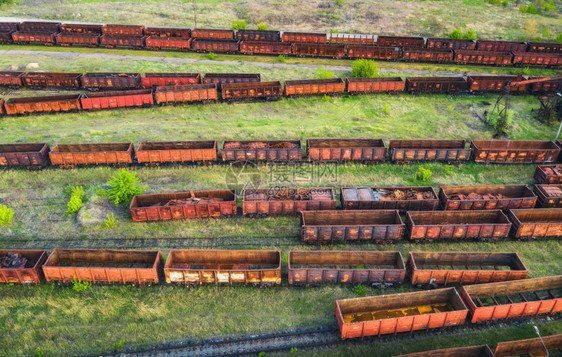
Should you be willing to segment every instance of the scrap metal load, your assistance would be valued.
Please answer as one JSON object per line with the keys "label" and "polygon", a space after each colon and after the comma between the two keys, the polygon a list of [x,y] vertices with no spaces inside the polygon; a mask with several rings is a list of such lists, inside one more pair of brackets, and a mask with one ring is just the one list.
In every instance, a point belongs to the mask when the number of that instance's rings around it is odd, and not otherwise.
{"label": "scrap metal load", "polygon": [[280,190],[273,189],[265,191],[248,192],[245,197],[246,200],[253,201],[251,200],[260,201],[274,200],[279,201],[289,201],[296,200],[300,201],[317,200],[332,200],[332,196],[323,191],[310,190],[306,189],[288,190]]}
{"label": "scrap metal load", "polygon": [[562,167],[556,166],[552,166],[554,167],[544,167],[543,170],[546,174],[546,175],[561,176],[562,176]]}
{"label": "scrap metal load", "polygon": [[450,196],[450,199],[455,200],[496,200],[508,198],[508,197],[499,193],[495,193],[479,194],[475,192],[472,192],[466,195],[464,194],[454,194]]}
{"label": "scrap metal load", "polygon": [[286,141],[280,142],[271,143],[258,141],[254,142],[247,142],[247,143],[236,141],[231,142],[224,142],[224,149],[292,149],[299,148],[299,145],[295,143]]}
{"label": "scrap metal load", "polygon": [[392,201],[397,200],[416,200],[433,199],[434,195],[432,191],[418,191],[410,189],[399,190],[399,189],[390,190],[384,189],[377,189],[373,190],[373,194],[374,200]]}
{"label": "scrap metal load", "polygon": [[1,257],[0,258],[0,268],[5,269],[21,269],[25,267],[27,263],[27,258],[23,257],[21,254],[8,252],[7,254]]}
{"label": "scrap metal load", "polygon": [[215,203],[224,202],[224,199],[220,197],[195,197],[194,191],[190,191],[191,197],[187,198],[181,198],[166,200],[158,202],[153,203],[147,202],[146,205],[141,204],[140,207],[160,207],[181,206],[188,205],[207,204],[211,204]]}
{"label": "scrap metal load", "polygon": [[545,194],[546,192],[546,196],[551,197],[562,197],[562,189],[560,186],[556,185],[540,185]]}

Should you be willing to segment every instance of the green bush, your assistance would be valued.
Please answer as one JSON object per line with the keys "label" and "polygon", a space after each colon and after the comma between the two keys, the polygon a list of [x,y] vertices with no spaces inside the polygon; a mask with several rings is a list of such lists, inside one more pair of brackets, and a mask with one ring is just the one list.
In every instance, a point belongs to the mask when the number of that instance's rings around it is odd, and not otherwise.
{"label": "green bush", "polygon": [[10,208],[4,205],[0,205],[0,226],[5,225],[11,223],[14,215],[14,211]]}
{"label": "green bush", "polygon": [[423,167],[419,167],[416,173],[416,179],[419,180],[423,182],[427,182],[431,179],[432,175],[432,171]]}
{"label": "green bush", "polygon": [[449,34],[449,38],[454,39],[462,39],[463,37],[462,31],[459,29],[455,29]]}
{"label": "green bush", "polygon": [[247,24],[245,20],[234,20],[232,23],[232,29],[236,30],[240,30],[247,29]]}
{"label": "green bush", "polygon": [[508,133],[509,129],[513,122],[514,111],[508,109],[506,118],[499,114],[502,112],[503,108],[502,106],[499,106],[490,112],[487,112],[485,116],[486,117],[486,121],[489,125],[493,127],[497,134],[501,134]]}
{"label": "green bush", "polygon": [[207,58],[212,60],[216,58],[216,54],[214,52],[210,52],[206,55],[207,57]]}
{"label": "green bush", "polygon": [[353,287],[352,290],[355,295],[359,297],[363,297],[366,296],[367,292],[367,288],[363,285],[362,284],[358,284]]}
{"label": "green bush", "polygon": [[110,229],[114,228],[117,224],[117,222],[115,218],[113,211],[112,213],[106,215],[106,219],[104,220],[104,224],[106,228]]}
{"label": "green bush", "polygon": [[315,73],[315,78],[322,79],[327,79],[332,78],[336,75],[335,74],[333,71],[327,70],[323,67],[322,66],[318,68]]}
{"label": "green bush", "polygon": [[264,30],[262,31],[268,30],[268,25],[266,23],[262,22],[261,22],[257,24],[257,29],[260,30]]}
{"label": "green bush", "polygon": [[71,195],[69,200],[67,204],[67,210],[66,212],[70,214],[74,214],[78,212],[82,206],[85,194],[82,186],[77,186],[75,187],[71,187]]}
{"label": "green bush", "polygon": [[127,171],[123,169],[119,172],[110,178],[107,184],[110,188],[105,193],[110,200],[117,206],[121,203],[126,202],[131,199],[135,195],[142,194],[146,188],[141,182],[139,178],[137,178],[136,173]]}
{"label": "green bush", "polygon": [[541,33],[543,38],[545,39],[549,39],[551,37],[551,33],[549,28],[548,27],[544,27],[546,28],[543,28],[542,33]]}
{"label": "green bush", "polygon": [[493,5],[499,5],[501,4],[501,0],[488,0],[488,4],[489,3]]}
{"label": "green bush", "polygon": [[123,347],[125,343],[125,340],[119,340],[119,341],[113,344],[114,350],[116,351],[120,351]]}
{"label": "green bush", "polygon": [[560,33],[556,36],[555,41],[555,42],[560,43],[562,43],[562,33]]}
{"label": "green bush", "polygon": [[6,5],[14,3],[13,2],[13,0],[0,0],[0,6],[5,5],[6,3]]}
{"label": "green bush", "polygon": [[340,6],[343,6],[345,2],[345,0],[335,0],[335,3]]}
{"label": "green bush", "polygon": [[383,113],[388,115],[390,112],[390,107],[388,103],[384,103],[383,108]]}
{"label": "green bush", "polygon": [[502,5],[503,7],[507,7],[509,4],[508,0],[504,0],[503,2],[502,0]]}
{"label": "green bush", "polygon": [[277,59],[278,59],[278,62],[283,63],[287,62],[286,61],[286,57],[283,55],[279,55]]}
{"label": "green bush", "polygon": [[87,291],[91,285],[91,282],[86,281],[82,281],[74,277],[73,282],[73,286],[72,288],[75,292],[82,293]]}
{"label": "green bush", "polygon": [[528,4],[530,5],[520,7],[519,9],[521,13],[533,14],[537,14],[538,12],[538,10],[533,3]]}
{"label": "green bush", "polygon": [[530,75],[531,71],[530,72],[530,68],[529,66],[525,66],[527,67],[523,68],[522,73],[524,75]]}
{"label": "green bush", "polygon": [[557,7],[554,1],[555,0],[551,0],[553,1],[547,2],[544,6],[544,11],[547,12],[553,12],[557,10]]}
{"label": "green bush", "polygon": [[366,59],[357,59],[352,64],[352,77],[376,77],[378,73],[377,68],[375,61]]}
{"label": "green bush", "polygon": [[469,30],[465,32],[464,37],[465,39],[472,40],[477,40],[477,36],[476,32],[472,30]]}

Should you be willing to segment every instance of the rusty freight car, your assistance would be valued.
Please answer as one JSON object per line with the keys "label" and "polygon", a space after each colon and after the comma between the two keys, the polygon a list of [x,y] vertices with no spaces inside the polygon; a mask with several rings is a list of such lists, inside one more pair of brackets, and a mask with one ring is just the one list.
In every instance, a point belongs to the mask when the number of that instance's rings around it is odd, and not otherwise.
{"label": "rusty freight car", "polygon": [[560,43],[548,42],[528,42],[528,51],[531,52],[536,52],[557,53],[562,53],[562,44]]}
{"label": "rusty freight car", "polygon": [[406,220],[406,224],[410,232],[409,239],[416,241],[451,240],[457,239],[468,240],[474,239],[482,241],[495,241],[501,238],[507,238],[511,227],[511,223],[505,214],[500,210],[487,210],[485,211],[440,211],[418,212],[407,212]]}
{"label": "rusty freight car", "polygon": [[417,62],[430,62],[447,63],[453,61],[453,51],[444,49],[443,50],[439,49],[415,48],[403,48],[402,55],[402,60],[406,61]]}
{"label": "rusty freight car", "polygon": [[74,45],[80,45],[92,47],[97,47],[100,42],[100,35],[96,34],[84,33],[62,32],[55,35],[56,43],[64,47],[68,47]]}
{"label": "rusty freight car", "polygon": [[553,66],[553,67],[562,65],[562,53],[531,52],[513,52],[513,64],[518,65],[526,65],[549,66]]}
{"label": "rusty freight car", "polygon": [[313,95],[318,94],[340,94],[345,92],[345,83],[343,79],[339,78],[331,78],[329,79],[321,79],[299,80],[289,80],[284,82],[285,88],[285,95],[288,96]]}
{"label": "rusty freight car", "polygon": [[537,201],[537,197],[527,185],[471,185],[469,186],[442,186],[439,193],[441,204],[444,210],[481,210],[500,209],[504,210],[518,208],[534,208]]}
{"label": "rusty freight car", "polygon": [[80,99],[83,110],[94,110],[118,108],[141,107],[148,107],[153,105],[153,100],[152,89],[139,89],[135,90],[115,91],[106,91],[94,93],[83,93]]}
{"label": "rusty freight car", "polygon": [[201,73],[145,73],[141,80],[141,86],[145,88],[150,88],[154,86],[175,86],[195,84],[199,84],[201,81]]}
{"label": "rusty freight car", "polygon": [[210,29],[202,29],[196,28],[191,30],[191,37],[197,39],[212,39],[233,40],[234,38],[234,30]]}
{"label": "rusty freight car", "polygon": [[396,93],[404,91],[405,85],[405,81],[400,77],[383,77],[381,78],[346,78],[347,93],[353,94],[362,93],[381,92]]}
{"label": "rusty freight car", "polygon": [[432,186],[412,186],[410,187],[399,187],[351,188],[341,188],[341,201],[343,209],[395,209],[401,212],[412,211],[427,211],[436,210],[439,205],[439,200],[435,191]]}
{"label": "rusty freight car", "polygon": [[141,77],[139,73],[111,73],[97,72],[95,73],[86,73],[81,77],[82,87],[89,90],[110,89],[136,89],[140,87]]}
{"label": "rusty freight car", "polygon": [[206,250],[191,249],[187,250],[171,250],[164,270],[167,283],[174,283],[189,286],[195,286],[205,284],[239,284],[266,287],[281,285],[281,252],[272,250]]}
{"label": "rusty freight car", "polygon": [[479,345],[481,346],[458,347],[444,349],[434,350],[407,354],[403,354],[394,357],[494,357],[494,354],[488,345]]}
{"label": "rusty freight car", "polygon": [[562,184],[554,184],[550,185],[546,184],[539,184],[534,186],[534,192],[538,198],[538,206],[545,208],[562,208]]}
{"label": "rusty freight car", "polygon": [[50,160],[53,165],[57,165],[66,168],[72,168],[81,165],[110,165],[125,166],[133,163],[134,147],[132,143],[94,143],[90,144],[57,144],[49,153]]}
{"label": "rusty freight car", "polygon": [[162,267],[162,257],[160,251],[122,250],[98,249],[54,249],[43,266],[43,271],[47,281],[54,281],[65,284],[69,284],[77,280],[95,283],[113,283],[146,285],[159,284],[158,274]]}
{"label": "rusty freight car", "polygon": [[409,37],[387,36],[377,36],[377,46],[382,47],[400,47],[417,48],[421,48],[425,47],[425,41],[423,37]]}
{"label": "rusty freight car", "polygon": [[141,142],[136,152],[137,162],[141,164],[181,163],[186,162],[213,162],[217,161],[217,141],[177,141],[175,142]]}
{"label": "rusty freight car", "polygon": [[407,263],[411,279],[411,284],[420,287],[430,287],[438,285],[459,284],[473,284],[512,280],[525,279],[529,272],[517,253],[485,252],[409,252]]}
{"label": "rusty freight car", "polygon": [[206,73],[203,78],[202,83],[208,84],[211,83],[217,84],[219,87],[221,84],[232,83],[253,83],[261,81],[261,75],[258,73]]}
{"label": "rusty freight car", "polygon": [[193,50],[201,52],[218,52],[235,53],[239,51],[240,45],[240,41],[234,40],[228,40],[206,39],[194,38],[191,43]]}
{"label": "rusty freight car", "polygon": [[246,54],[252,54],[256,53],[265,54],[291,54],[292,48],[291,43],[277,42],[255,41],[240,41],[240,52]]}
{"label": "rusty freight car", "polygon": [[[476,76],[470,75],[466,78],[469,86],[470,92],[501,92],[508,83],[515,82],[523,79],[519,76]],[[510,92],[518,92],[525,93],[528,89],[528,84],[522,85],[510,85]]]}
{"label": "rusty freight car", "polygon": [[477,40],[477,51],[485,51],[508,52],[525,52],[527,48],[527,44],[524,42],[500,41],[489,41]]}
{"label": "rusty freight car", "polygon": [[18,31],[19,27],[19,23],[17,22],[0,22],[0,32],[7,32]]}
{"label": "rusty freight car", "polygon": [[298,161],[302,160],[302,145],[300,140],[265,140],[263,141],[224,141],[222,148],[222,161]]}
{"label": "rusty freight car", "polygon": [[233,190],[219,190],[197,191],[192,191],[185,192],[139,195],[134,196],[130,206],[130,210],[133,222],[140,222],[192,218],[217,217],[229,217],[237,214],[236,198],[236,192]]}
{"label": "rusty freight car", "polygon": [[468,91],[468,83],[461,77],[406,77],[406,91],[413,93],[440,92],[451,93]]}
{"label": "rusty freight car", "polygon": [[136,36],[143,36],[144,32],[145,26],[141,25],[130,25],[108,24],[104,24],[101,29],[103,35],[127,36],[133,37]]}
{"label": "rusty freight car", "polygon": [[364,58],[375,59],[396,60],[401,58],[402,52],[401,47],[383,47],[364,45],[347,45],[347,57],[352,58]]}
{"label": "rusty freight car", "polygon": [[6,86],[12,88],[17,88],[22,86],[23,84],[23,76],[25,72],[2,71],[0,71],[0,72],[0,86]]}
{"label": "rusty freight car", "polygon": [[144,35],[153,37],[172,38],[191,38],[191,29],[187,28],[165,27],[146,27],[144,30]]}
{"label": "rusty freight car", "polygon": [[137,49],[141,49],[145,47],[145,41],[146,37],[142,36],[135,36],[113,35],[107,35],[105,34],[100,37],[100,45],[109,48],[125,47]]}
{"label": "rusty freight car", "polygon": [[468,309],[454,288],[445,288],[433,290],[358,298],[340,300],[336,300],[335,307],[336,320],[340,330],[341,339],[355,338],[369,336],[377,336],[407,332],[412,333],[416,331],[456,326],[464,324],[468,313]]}
{"label": "rusty freight car", "polygon": [[472,316],[471,323],[487,322],[492,320],[516,318],[548,314],[553,315],[562,311],[562,275],[528,279],[463,286],[461,291],[461,295]]}
{"label": "rusty freight car", "polygon": [[53,46],[56,42],[55,38],[55,34],[50,32],[34,32],[18,31],[12,33],[12,38],[14,43],[21,44],[29,44],[33,43],[40,44],[47,46]]}
{"label": "rusty freight car", "polygon": [[378,244],[385,243],[392,243],[401,240],[405,232],[405,226],[397,210],[353,210],[337,211],[333,210],[313,211],[301,211],[301,240],[306,243],[311,244],[321,244],[333,242],[355,242],[353,241],[373,242]]}
{"label": "rusty freight car", "polygon": [[471,149],[465,148],[466,144],[466,140],[390,140],[389,145],[389,154],[392,161],[397,162],[426,161],[468,161],[471,156]]}
{"label": "rusty freight car", "polygon": [[538,165],[535,171],[534,178],[537,184],[562,184],[562,165]]}
{"label": "rusty freight car", "polygon": [[373,47],[376,45],[375,35],[363,34],[358,34],[336,33],[328,33],[328,42],[332,44],[367,45]]}
{"label": "rusty freight car", "polygon": [[47,258],[47,253],[43,250],[31,250],[9,249],[0,250],[0,283],[6,283],[10,284],[14,283],[25,284],[40,284],[43,274],[41,268]]}
{"label": "rusty freight car", "polygon": [[427,48],[443,49],[460,50],[474,50],[476,47],[476,42],[472,40],[461,39],[439,38],[427,38]]}
{"label": "rusty freight car", "polygon": [[50,87],[70,89],[76,89],[80,88],[81,83],[80,81],[81,73],[67,73],[45,72],[28,72],[23,75],[22,79],[24,84],[32,88],[43,88]]}
{"label": "rusty freight car", "polygon": [[536,338],[503,342],[499,342],[496,347],[494,357],[536,356],[550,356],[554,357],[556,352],[562,351],[562,334],[557,335],[543,336]]}
{"label": "rusty freight car", "polygon": [[244,189],[242,192],[242,204],[243,214],[249,216],[256,216],[286,214],[292,215],[308,210],[336,210],[336,203],[335,192],[333,188],[294,188],[279,187],[275,188],[255,189]]}
{"label": "rusty freight car", "polygon": [[562,208],[542,208],[538,209],[513,209],[508,212],[508,216],[513,224],[512,228],[514,237],[518,239],[544,238],[561,237],[562,235]]}
{"label": "rusty freight car", "polygon": [[183,51],[187,51],[191,49],[192,38],[174,37],[168,37],[150,36],[145,38],[145,44],[146,48],[150,48],[155,50],[166,49],[174,49]]}
{"label": "rusty freight car", "polygon": [[79,93],[74,95],[56,95],[50,96],[28,97],[10,98],[5,101],[4,105],[7,115],[25,115],[35,113],[45,113],[62,112],[79,111],[81,108],[79,97],[80,98]]}
{"label": "rusty freight car", "polygon": [[3,32],[0,31],[0,43],[5,44],[9,44],[13,42],[13,38],[12,35],[14,32],[15,31]]}
{"label": "rusty freight car", "polygon": [[48,151],[49,153],[49,145],[46,143],[27,143],[23,144],[0,144],[0,167],[22,166],[30,168],[41,168],[47,166],[49,161]]}
{"label": "rusty freight car", "polygon": [[217,101],[218,99],[218,90],[216,84],[191,84],[193,85],[170,86],[160,86],[156,87],[154,94],[156,104],[173,104],[177,103],[204,102],[202,103]]}
{"label": "rusty freight car", "polygon": [[236,33],[236,39],[244,41],[259,41],[276,42],[280,42],[281,38],[280,31],[262,30],[238,30]]}
{"label": "rusty freight car", "polygon": [[354,161],[377,162],[385,162],[386,148],[382,139],[307,139],[308,161]]}
{"label": "rusty freight car", "polygon": [[277,99],[283,95],[283,87],[279,81],[270,81],[268,82],[242,83],[227,83],[221,85],[221,91],[222,99],[228,101],[234,101],[247,100],[259,98],[270,99]]}
{"label": "rusty freight car", "polygon": [[326,57],[339,58],[346,56],[346,46],[337,44],[329,44],[307,43],[294,43],[292,49],[293,55],[302,56]]}
{"label": "rusty freight car", "polygon": [[528,141],[522,140],[518,141],[512,140],[473,140],[471,143],[471,148],[473,152],[475,162],[480,163],[547,163],[556,162],[560,152],[560,148],[553,142],[549,141],[530,140]]}
{"label": "rusty freight car", "polygon": [[[530,86],[530,92],[533,93],[558,92],[562,91],[562,79],[557,79],[559,80],[554,80],[539,82],[531,83]],[[540,77],[529,77],[529,79],[534,79]]]}
{"label": "rusty freight car", "polygon": [[54,33],[58,32],[61,24],[58,22],[46,22],[38,21],[40,22],[32,21],[26,21],[19,23],[18,28],[19,26],[19,31],[42,32],[47,32]]}
{"label": "rusty freight car", "polygon": [[513,56],[511,52],[497,52],[483,51],[461,50],[454,50],[454,62],[461,64],[473,64],[496,65],[511,65]]}
{"label": "rusty freight car", "polygon": [[101,34],[103,25],[89,24],[65,24],[67,23],[60,25],[60,29],[61,33],[72,33],[91,34],[95,34],[97,35]]}
{"label": "rusty freight car", "polygon": [[318,33],[296,32],[289,32],[285,31],[282,33],[281,42],[298,43],[327,43],[327,37],[326,33]]}
{"label": "rusty freight car", "polygon": [[289,285],[300,286],[306,286],[326,284],[366,284],[384,288],[402,284],[405,278],[406,270],[402,255],[397,251],[289,251],[288,256],[288,279]]}

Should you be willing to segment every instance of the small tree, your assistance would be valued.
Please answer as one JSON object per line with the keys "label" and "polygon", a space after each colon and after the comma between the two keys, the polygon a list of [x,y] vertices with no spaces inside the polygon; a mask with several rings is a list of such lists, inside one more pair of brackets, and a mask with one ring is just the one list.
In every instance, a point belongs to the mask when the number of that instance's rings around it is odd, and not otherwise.
{"label": "small tree", "polygon": [[268,30],[268,25],[266,23],[262,22],[261,22],[257,24],[257,29],[260,30],[264,30],[262,31]]}
{"label": "small tree", "polygon": [[460,29],[455,29],[449,34],[449,38],[454,39],[462,39],[463,37],[463,35]]}
{"label": "small tree", "polygon": [[67,213],[72,214],[74,214],[78,212],[82,206],[85,194],[83,189],[82,186],[71,187],[71,195],[69,200],[67,204]]}
{"label": "small tree", "polygon": [[136,177],[136,173],[127,171],[123,169],[112,177],[110,179],[107,183],[110,188],[111,189],[103,191],[116,206],[131,199],[135,195],[142,194],[146,188],[146,187],[142,185],[140,179]]}
{"label": "small tree", "polygon": [[235,30],[240,30],[247,29],[247,24],[245,20],[234,20],[232,23],[232,28]]}
{"label": "small tree", "polygon": [[375,61],[371,60],[363,59],[357,59],[352,64],[352,77],[376,77],[378,73],[377,68]]}
{"label": "small tree", "polygon": [[315,74],[315,78],[322,79],[327,79],[332,78],[336,75],[335,74],[333,71],[327,70],[323,67],[321,66],[316,70]]}
{"label": "small tree", "polygon": [[486,112],[486,121],[489,125],[493,127],[497,134],[507,134],[511,125],[512,125],[514,113],[512,110],[507,109],[507,114],[504,119],[503,111],[504,107],[500,105],[490,112]]}
{"label": "small tree", "polygon": [[14,215],[14,211],[10,208],[4,205],[0,205],[0,226],[11,223],[12,220]]}
{"label": "small tree", "polygon": [[464,37],[465,39],[472,40],[477,40],[477,36],[476,32],[472,30],[469,30],[465,32]]}

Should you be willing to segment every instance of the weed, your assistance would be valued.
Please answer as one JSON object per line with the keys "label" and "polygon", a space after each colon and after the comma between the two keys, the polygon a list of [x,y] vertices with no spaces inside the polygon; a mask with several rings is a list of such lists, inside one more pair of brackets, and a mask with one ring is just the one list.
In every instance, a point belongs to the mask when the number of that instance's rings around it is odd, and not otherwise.
{"label": "weed", "polygon": [[213,52],[209,52],[206,56],[207,58],[212,60],[216,58],[216,54]]}
{"label": "weed", "polygon": [[454,104],[450,104],[447,108],[447,109],[449,113],[453,113],[455,109],[455,105]]}
{"label": "weed", "polygon": [[464,37],[465,39],[472,40],[477,40],[477,36],[476,32],[472,30],[469,30],[465,32]]}
{"label": "weed", "polygon": [[113,344],[114,350],[116,351],[120,351],[123,347],[125,343],[125,340],[119,340],[119,341]]}
{"label": "weed", "polygon": [[324,102],[329,102],[331,101],[331,97],[326,94],[324,94],[322,98]]}
{"label": "weed", "polygon": [[266,356],[265,352],[261,351],[263,352],[259,352],[258,355],[258,357],[265,357]]}
{"label": "weed", "polygon": [[530,5],[520,7],[519,9],[521,13],[532,14],[537,14],[538,12],[538,10],[533,3],[528,4]]}
{"label": "weed", "polygon": [[257,24],[257,29],[260,30],[264,31],[268,30],[268,25],[266,23],[262,22],[261,22]]}
{"label": "weed", "polygon": [[532,40],[536,38],[537,38],[538,33],[537,32],[537,21],[533,19],[531,19],[526,21],[524,33],[525,33],[525,38],[528,40]]}
{"label": "weed", "polygon": [[376,77],[378,73],[377,68],[375,61],[371,60],[363,59],[357,59],[352,64],[352,77]]}
{"label": "weed", "polygon": [[65,211],[69,214],[74,214],[78,212],[82,206],[85,194],[82,186],[76,186],[71,188],[71,195],[69,200],[67,204],[67,211]]}
{"label": "weed", "polygon": [[546,3],[545,3],[544,7],[544,11],[547,12],[553,12],[557,10],[557,7],[554,1],[554,0],[551,1]]}
{"label": "weed", "polygon": [[500,105],[490,112],[485,113],[486,122],[493,127],[495,131],[499,134],[508,133],[509,128],[512,124],[513,120],[513,115],[514,115],[513,111],[508,109],[507,114],[505,118],[502,114],[504,108]]}
{"label": "weed", "polygon": [[502,6],[505,7],[507,7],[509,4],[508,0],[503,0],[502,2]]}
{"label": "weed", "polygon": [[357,284],[359,285],[355,285],[352,289],[353,293],[358,297],[362,297],[366,296],[367,292],[367,288],[363,285],[361,284]]}
{"label": "weed", "polygon": [[244,20],[236,20],[232,21],[232,29],[236,30],[240,30],[247,29],[247,22]]}
{"label": "weed", "polygon": [[35,356],[38,357],[43,357],[44,355],[44,351],[38,347],[38,348],[35,349]]}
{"label": "weed", "polygon": [[549,28],[548,27],[544,27],[542,31],[542,37],[545,39],[549,39],[551,37],[551,33]]}
{"label": "weed", "polygon": [[287,253],[283,253],[282,256],[282,264],[284,265],[288,265],[288,255]]}
{"label": "weed", "polygon": [[292,347],[290,351],[292,355],[293,354],[296,354],[298,350],[298,348],[296,347]]}
{"label": "weed", "polygon": [[454,170],[453,166],[451,165],[446,165],[444,168],[444,172],[446,176],[451,176],[453,174]]}
{"label": "weed", "polygon": [[315,78],[322,79],[327,79],[332,78],[336,75],[335,74],[333,71],[327,70],[322,66],[319,66],[315,73]]}
{"label": "weed", "polygon": [[335,0],[335,3],[339,6],[343,6],[345,2],[345,0]]}
{"label": "weed", "polygon": [[278,62],[282,63],[286,63],[286,61],[287,61],[285,56],[283,55],[279,55],[277,59],[278,61]]}
{"label": "weed", "polygon": [[455,29],[449,34],[449,38],[454,39],[461,39],[463,38],[463,34],[461,30],[459,29]]}
{"label": "weed", "polygon": [[112,213],[106,215],[106,219],[104,220],[104,224],[106,228],[110,229],[114,228],[117,224],[117,222],[115,218],[113,211]]}
{"label": "weed", "polygon": [[419,167],[414,178],[421,181],[422,182],[426,183],[430,181],[432,177],[432,171],[423,167]]}
{"label": "weed", "polygon": [[388,103],[384,103],[383,108],[383,113],[387,115],[390,113],[390,105]]}
{"label": "weed", "polygon": [[73,286],[72,288],[75,292],[80,293],[86,292],[90,287],[91,286],[91,282],[85,281],[81,281],[81,280],[74,277],[73,282]]}
{"label": "weed", "polygon": [[555,39],[555,42],[560,43],[562,43],[562,32],[558,34]]}
{"label": "weed", "polygon": [[11,223],[14,215],[14,211],[10,208],[4,205],[0,205],[0,226],[5,225]]}
{"label": "weed", "polygon": [[105,191],[107,196],[117,207],[121,203],[126,202],[132,198],[135,195],[141,194],[145,191],[146,187],[142,185],[140,179],[138,179],[135,172],[131,172],[124,169],[119,172],[110,178],[107,184],[111,189]]}
{"label": "weed", "polygon": [[531,74],[530,73],[530,67],[528,66],[524,67],[522,70],[522,74],[527,75]]}

